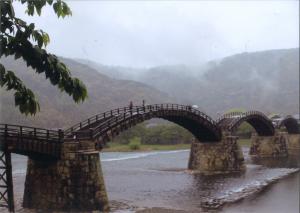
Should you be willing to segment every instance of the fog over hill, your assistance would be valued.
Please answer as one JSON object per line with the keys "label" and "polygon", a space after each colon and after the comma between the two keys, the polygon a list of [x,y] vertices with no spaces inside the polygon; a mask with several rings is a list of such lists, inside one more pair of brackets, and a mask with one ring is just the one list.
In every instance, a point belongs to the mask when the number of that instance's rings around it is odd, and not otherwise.
{"label": "fog over hill", "polygon": [[140,104],[144,98],[147,103],[164,103],[169,102],[187,104],[197,104],[202,111],[215,118],[229,109],[234,108],[256,109],[268,113],[278,113],[291,114],[299,112],[299,48],[295,49],[274,50],[234,55],[217,61],[212,61],[202,66],[194,67],[185,65],[156,67],[148,69],[138,69],[122,67],[111,67],[84,60],[61,58],[70,69],[73,75],[80,78],[87,86],[89,94],[88,100],[81,104],[75,104],[71,98],[49,83],[42,74],[38,75],[21,60],[16,61],[12,58],[1,58],[1,62],[9,69],[14,70],[19,77],[25,82],[28,87],[35,91],[40,102],[41,110],[35,117],[21,115],[14,105],[14,97],[12,92],[8,92],[1,88],[1,110],[0,119],[2,123],[14,123],[32,125],[51,128],[68,126],[97,113],[121,106],[128,106],[130,99],[136,104]]}
{"label": "fog over hill", "polygon": [[202,66],[194,67],[182,65],[174,66],[164,66],[147,69],[137,69],[117,67],[108,67],[87,61],[81,60],[82,63],[86,63],[95,68],[100,72],[117,79],[128,79],[141,82],[158,89],[169,94],[176,102],[188,104],[196,104],[200,106],[202,110],[215,117],[231,108],[237,108],[254,109],[269,113],[273,112],[286,114],[299,112],[299,48],[290,49],[272,50],[248,53],[242,53],[207,63]]}
{"label": "fog over hill", "polygon": [[82,64],[70,59],[61,58],[69,68],[73,76],[80,78],[87,86],[89,98],[83,103],[79,104],[75,104],[72,98],[65,93],[61,93],[59,89],[49,83],[43,74],[38,75],[21,60],[15,60],[12,58],[1,58],[1,62],[5,65],[8,70],[16,71],[16,75],[22,79],[28,87],[36,93],[42,110],[33,117],[29,116],[27,117],[21,114],[14,106],[14,99],[13,92],[8,92],[0,88],[1,105],[0,118],[1,123],[6,123],[32,125],[51,128],[66,127],[89,117],[95,114],[119,107],[128,106],[130,101],[137,105],[142,103],[143,99],[147,100],[147,103],[173,102],[167,94],[142,83],[129,80],[117,80],[106,76],[98,72],[94,69],[86,65]]}

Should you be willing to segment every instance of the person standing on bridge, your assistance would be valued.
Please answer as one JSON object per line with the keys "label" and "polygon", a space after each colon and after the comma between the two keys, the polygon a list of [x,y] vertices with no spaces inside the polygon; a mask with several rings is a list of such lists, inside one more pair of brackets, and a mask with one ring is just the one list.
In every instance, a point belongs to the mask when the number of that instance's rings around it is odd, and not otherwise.
{"label": "person standing on bridge", "polygon": [[133,106],[133,104],[131,100],[129,106],[130,110],[132,110]]}
{"label": "person standing on bridge", "polygon": [[129,106],[130,111],[131,115],[132,113],[133,104],[131,100]]}
{"label": "person standing on bridge", "polygon": [[143,98],[142,103],[143,110],[145,113],[145,100]]}

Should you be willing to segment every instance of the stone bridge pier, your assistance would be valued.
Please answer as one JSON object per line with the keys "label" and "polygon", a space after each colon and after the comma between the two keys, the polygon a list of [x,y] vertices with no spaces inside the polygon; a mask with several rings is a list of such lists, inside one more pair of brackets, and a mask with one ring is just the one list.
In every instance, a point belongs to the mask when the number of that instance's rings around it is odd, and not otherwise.
{"label": "stone bridge pier", "polygon": [[36,159],[32,157],[29,157],[25,184],[23,203],[23,207],[28,208],[49,212],[53,211],[82,212],[109,212],[108,200],[105,188],[99,156],[99,152],[92,147],[87,146],[86,144],[90,144],[94,147],[94,143],[81,143],[75,142],[73,143],[64,143],[62,149],[61,158],[57,160],[51,159]]}
{"label": "stone bridge pier", "polygon": [[294,155],[299,156],[300,154],[300,134],[289,134],[288,136],[287,147],[289,156],[290,155]]}
{"label": "stone bridge pier", "polygon": [[251,156],[264,158],[265,157],[287,157],[288,155],[288,145],[289,137],[288,133],[276,131],[274,135],[272,136],[260,136],[256,134],[252,134],[251,139],[251,145],[249,153]]}
{"label": "stone bridge pier", "polygon": [[189,170],[194,170],[200,173],[207,174],[229,173],[234,172],[240,172],[245,170],[244,157],[241,149],[237,142],[238,137],[234,136],[226,135],[228,136],[223,136],[220,142],[199,143],[201,142],[195,140],[192,144],[191,148],[189,161],[188,166]]}

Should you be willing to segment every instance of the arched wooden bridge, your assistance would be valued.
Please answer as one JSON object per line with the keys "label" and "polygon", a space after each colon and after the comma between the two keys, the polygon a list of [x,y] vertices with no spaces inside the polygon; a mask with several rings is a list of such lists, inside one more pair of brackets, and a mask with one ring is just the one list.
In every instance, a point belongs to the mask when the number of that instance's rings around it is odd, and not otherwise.
{"label": "arched wooden bridge", "polygon": [[240,112],[236,112],[224,114],[222,117],[217,120],[217,125],[223,130],[231,132],[231,133],[237,130],[238,127],[244,122],[248,122],[256,131],[258,135],[263,136],[270,136],[274,135],[275,131],[275,127],[273,126],[272,122],[267,116],[262,113],[258,111],[249,111],[244,113]]}
{"label": "arched wooden bridge", "polygon": [[300,133],[299,124],[298,126],[298,121],[290,115],[289,115],[284,118],[277,124],[276,128],[280,129],[281,127],[285,127],[287,132],[290,134],[298,134]]}

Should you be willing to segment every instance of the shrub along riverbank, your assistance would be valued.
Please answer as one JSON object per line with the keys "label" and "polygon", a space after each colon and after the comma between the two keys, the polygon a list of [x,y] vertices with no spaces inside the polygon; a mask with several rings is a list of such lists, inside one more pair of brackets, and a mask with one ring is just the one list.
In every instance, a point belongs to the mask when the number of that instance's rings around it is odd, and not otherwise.
{"label": "shrub along riverbank", "polygon": [[[191,143],[194,139],[193,135],[189,132],[183,128],[177,125],[169,123],[165,124],[156,124],[142,123],[122,133],[118,136],[113,139],[113,141],[109,142],[103,150],[105,152],[119,152],[140,151],[175,150],[186,149],[190,149]],[[250,139],[240,139],[239,142],[242,146],[250,146]]]}
{"label": "shrub along riverbank", "polygon": [[177,150],[190,149],[191,144],[183,144],[165,145],[146,145],[144,144],[140,145],[138,149],[132,149],[129,145],[123,144],[110,143],[109,147],[103,149],[103,152],[127,152],[146,151],[162,151],[173,150]]}
{"label": "shrub along riverbank", "polygon": [[[160,151],[173,150],[177,150],[190,149],[191,144],[171,144],[167,145],[151,144],[141,144],[137,147],[133,148],[128,144],[122,144],[109,142],[108,146],[102,150],[104,151],[102,152],[123,152],[150,151]],[[250,147],[250,139],[241,139],[237,142],[242,146]]]}

